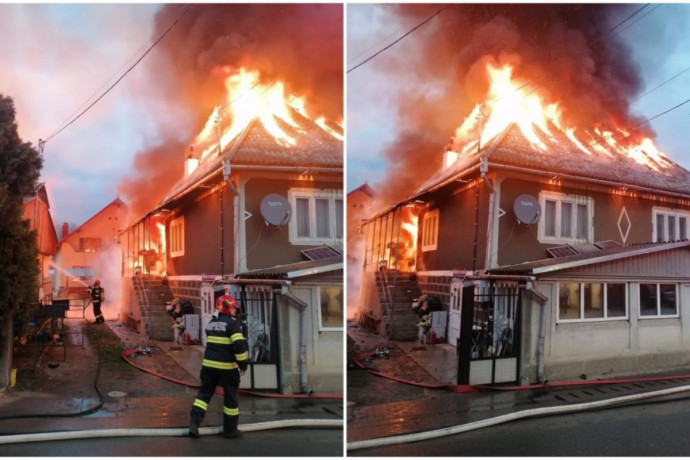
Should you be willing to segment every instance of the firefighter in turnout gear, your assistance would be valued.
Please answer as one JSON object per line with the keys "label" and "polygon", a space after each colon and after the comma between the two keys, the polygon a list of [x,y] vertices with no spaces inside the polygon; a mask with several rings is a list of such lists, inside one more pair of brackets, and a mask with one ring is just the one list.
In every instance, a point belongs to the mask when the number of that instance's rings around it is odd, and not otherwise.
{"label": "firefighter in turnout gear", "polygon": [[238,316],[236,299],[228,295],[223,295],[217,300],[213,317],[205,329],[207,337],[207,343],[200,376],[201,380],[200,388],[191,410],[191,420],[189,430],[190,436],[197,438],[199,434],[199,426],[203,420],[212,396],[217,386],[222,386],[224,392],[223,415],[223,433],[226,438],[240,438],[244,435],[238,428],[239,411],[238,396],[240,377],[248,367],[248,349],[247,342],[242,332],[241,322]]}
{"label": "firefighter in turnout gear", "polygon": [[101,287],[101,283],[97,278],[94,282],[93,286],[88,288],[88,292],[91,297],[94,312],[95,320],[95,324],[104,323],[104,318],[101,311],[101,304],[105,299],[104,289]]}

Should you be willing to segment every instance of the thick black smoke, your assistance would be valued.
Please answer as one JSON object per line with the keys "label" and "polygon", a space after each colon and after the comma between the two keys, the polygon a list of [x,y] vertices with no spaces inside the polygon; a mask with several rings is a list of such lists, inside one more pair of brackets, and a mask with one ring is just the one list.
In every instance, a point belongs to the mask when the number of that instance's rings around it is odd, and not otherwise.
{"label": "thick black smoke", "polygon": [[[215,106],[225,100],[225,90],[221,73],[213,70],[223,66],[259,71],[263,83],[272,83],[279,79],[285,83],[287,93],[293,93],[306,99],[306,110],[312,118],[321,115],[336,121],[342,120],[343,66],[343,6],[336,4],[192,4],[191,8],[154,50],[151,81],[170,103],[177,107],[184,106],[193,126],[182,126],[178,129],[162,133],[159,145],[137,154],[136,169],[131,177],[121,184],[120,191],[132,202],[138,204],[132,213],[137,216],[155,204],[180,177],[186,148],[180,148],[179,132],[188,132],[195,134],[200,131]],[[160,37],[188,6],[180,4],[164,5],[155,18],[156,27],[152,34],[153,39]],[[160,177],[155,187],[161,192],[144,196],[139,193],[151,182],[151,174]]]}
{"label": "thick black smoke", "polygon": [[[523,92],[536,89],[546,102],[559,102],[564,112],[564,119],[568,125],[579,127],[631,127],[640,122],[630,115],[628,102],[641,88],[641,80],[630,51],[615,34],[628,23],[615,27],[642,5],[493,4],[456,4],[448,7],[424,27],[432,30],[418,31],[406,40],[416,41],[420,61],[415,61],[413,71],[427,75],[451,74],[454,81],[447,85],[443,94],[435,96],[401,93],[399,100],[400,132],[398,138],[386,151],[391,166],[386,181],[377,187],[388,201],[404,198],[440,167],[444,144],[476,104],[485,100],[488,88],[485,70],[487,62],[499,65],[507,63],[513,64],[515,78],[530,83]],[[428,17],[435,7],[428,5],[391,5],[406,24],[416,24]],[[396,56],[394,47],[390,57],[381,61],[390,75],[410,71],[409,56]]]}

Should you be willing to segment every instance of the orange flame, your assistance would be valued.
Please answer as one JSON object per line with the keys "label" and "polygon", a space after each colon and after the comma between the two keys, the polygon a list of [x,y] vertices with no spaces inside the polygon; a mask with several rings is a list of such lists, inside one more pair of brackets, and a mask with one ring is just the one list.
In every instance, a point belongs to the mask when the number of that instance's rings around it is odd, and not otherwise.
{"label": "orange flame", "polygon": [[[488,95],[489,102],[477,105],[455,133],[455,139],[465,142],[460,154],[471,154],[484,147],[510,125],[515,124],[534,149],[544,152],[548,149],[546,141],[556,142],[551,127],[555,127],[568,137],[579,150],[589,155],[594,151],[612,157],[616,154],[624,155],[643,165],[657,171],[661,168],[670,167],[671,163],[649,138],[637,140],[625,129],[617,129],[617,134],[611,131],[595,129],[594,134],[590,131],[568,126],[564,123],[562,107],[557,103],[546,103],[540,95],[531,90],[522,91],[528,84],[513,79],[513,67],[508,65],[498,68],[489,63],[486,68],[490,83]],[[618,142],[615,138],[624,139]]]}
{"label": "orange flame", "polygon": [[162,223],[157,223],[156,226],[159,232],[160,238],[160,246],[159,253],[165,253],[166,251],[166,242],[165,229],[165,225]]}
{"label": "orange flame", "polygon": [[316,118],[315,123],[319,126],[325,131],[330,134],[337,139],[343,141],[344,139],[343,135],[340,134],[336,131],[327,125],[325,117],[321,116],[323,117]]}
{"label": "orange flame", "polygon": [[401,216],[401,228],[402,230],[401,239],[405,244],[400,248],[402,252],[399,256],[397,268],[402,271],[413,271],[416,263],[417,250],[418,224],[418,216],[414,208],[403,208],[403,212]]}
{"label": "orange flame", "polygon": [[[305,129],[293,117],[293,110],[308,119],[304,99],[293,95],[286,95],[284,82],[278,81],[267,83],[262,83],[258,72],[241,68],[237,73],[230,67],[222,67],[221,71],[227,75],[224,81],[226,92],[225,109],[216,107],[194,141],[195,151],[201,151],[200,159],[202,160],[212,153],[219,152],[219,137],[221,152],[248,127],[256,119],[280,146],[288,148],[295,146],[297,141],[282,128],[281,124],[287,124],[297,131],[304,133]],[[323,117],[314,122],[322,129],[337,139],[342,140],[342,136],[325,124],[325,118],[320,122]],[[231,125],[221,131],[219,127],[227,113]]]}

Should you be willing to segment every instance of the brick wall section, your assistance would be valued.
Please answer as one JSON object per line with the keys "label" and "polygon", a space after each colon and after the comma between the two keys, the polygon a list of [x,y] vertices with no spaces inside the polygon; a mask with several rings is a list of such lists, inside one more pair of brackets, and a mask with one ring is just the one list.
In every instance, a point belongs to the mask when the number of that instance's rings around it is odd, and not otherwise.
{"label": "brick wall section", "polygon": [[436,296],[441,300],[444,311],[449,311],[450,307],[450,297],[452,276],[421,276],[417,275],[417,282],[423,294],[427,294]]}
{"label": "brick wall section", "polygon": [[168,280],[169,286],[174,297],[190,301],[194,308],[194,312],[197,314],[201,314],[201,294],[200,296],[201,281],[170,280]]}

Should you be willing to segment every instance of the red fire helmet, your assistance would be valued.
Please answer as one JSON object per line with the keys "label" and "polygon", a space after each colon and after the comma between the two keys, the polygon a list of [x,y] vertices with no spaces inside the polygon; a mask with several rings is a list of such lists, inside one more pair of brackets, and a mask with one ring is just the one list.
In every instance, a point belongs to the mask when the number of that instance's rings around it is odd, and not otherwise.
{"label": "red fire helmet", "polygon": [[99,286],[101,285],[101,281],[97,279],[94,282],[94,286]]}
{"label": "red fire helmet", "polygon": [[227,295],[223,295],[217,299],[215,309],[221,313],[227,314],[231,314],[231,309],[237,309],[237,302],[235,298],[231,296]]}

